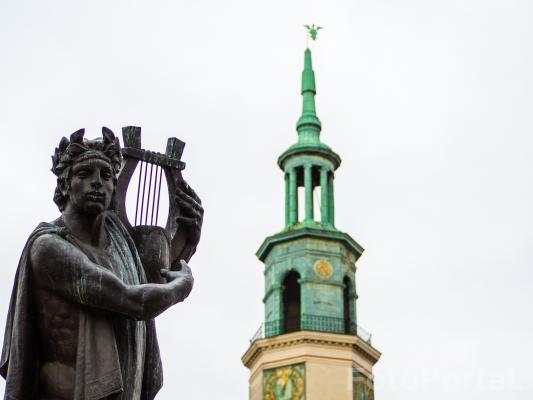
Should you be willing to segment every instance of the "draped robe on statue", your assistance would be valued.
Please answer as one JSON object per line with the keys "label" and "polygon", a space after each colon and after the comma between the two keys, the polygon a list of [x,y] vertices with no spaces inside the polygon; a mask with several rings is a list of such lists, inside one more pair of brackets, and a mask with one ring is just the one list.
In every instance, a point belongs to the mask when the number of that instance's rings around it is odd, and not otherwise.
{"label": "draped robe on statue", "polygon": [[[124,400],[153,400],[162,385],[162,369],[154,321],[135,321],[127,317],[88,307],[83,305],[83,279],[77,283],[73,280],[69,289],[79,301],[78,337],[75,366],[75,387],[73,400],[96,400],[101,399]],[[6,380],[5,400],[40,400],[42,395],[39,390],[39,374],[42,366],[39,359],[38,329],[30,260],[30,248],[37,237],[46,234],[58,235],[80,249],[93,262],[111,271],[127,285],[135,285],[147,283],[146,275],[133,240],[124,226],[114,212],[107,211],[105,229],[108,240],[107,249],[98,251],[82,244],[58,221],[51,223],[41,223],[30,236],[24,248],[16,274],[8,314],[0,367],[0,372]]]}

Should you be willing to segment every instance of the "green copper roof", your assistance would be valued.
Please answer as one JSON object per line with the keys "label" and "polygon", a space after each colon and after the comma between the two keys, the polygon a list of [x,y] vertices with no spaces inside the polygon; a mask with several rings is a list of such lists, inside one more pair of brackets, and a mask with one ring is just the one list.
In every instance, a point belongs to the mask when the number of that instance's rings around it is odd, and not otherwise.
{"label": "green copper roof", "polygon": [[278,165],[283,169],[283,164],[286,159],[291,156],[313,154],[320,155],[330,160],[334,165],[335,169],[341,164],[341,158],[329,146],[320,141],[321,122],[317,115],[315,102],[316,88],[315,76],[312,65],[312,53],[308,47],[304,54],[304,68],[302,74],[301,88],[302,102],[302,114],[298,120],[296,128],[298,133],[298,142],[289,147],[278,159]]}
{"label": "green copper roof", "polygon": [[302,114],[297,123],[297,128],[299,139],[299,143],[320,143],[319,138],[321,127],[321,123],[316,114],[315,98],[316,92],[316,88],[314,72],[312,66],[311,52],[309,48],[305,49],[304,62],[304,69],[302,73],[302,79],[301,92],[303,100]]}

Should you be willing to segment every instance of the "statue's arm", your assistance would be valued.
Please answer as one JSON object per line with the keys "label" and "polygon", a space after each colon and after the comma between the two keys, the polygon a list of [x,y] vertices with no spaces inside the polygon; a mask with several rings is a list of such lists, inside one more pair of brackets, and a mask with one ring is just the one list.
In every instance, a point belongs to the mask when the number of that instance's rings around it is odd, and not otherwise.
{"label": "statue's arm", "polygon": [[55,293],[71,301],[110,312],[122,314],[136,320],[152,319],[171,306],[184,300],[192,290],[193,280],[189,267],[183,261],[181,271],[162,271],[169,283],[155,284],[127,285],[108,270],[94,263],[79,249],[57,235],[42,235],[35,240],[30,251],[30,258],[33,275],[38,286],[44,289]]}

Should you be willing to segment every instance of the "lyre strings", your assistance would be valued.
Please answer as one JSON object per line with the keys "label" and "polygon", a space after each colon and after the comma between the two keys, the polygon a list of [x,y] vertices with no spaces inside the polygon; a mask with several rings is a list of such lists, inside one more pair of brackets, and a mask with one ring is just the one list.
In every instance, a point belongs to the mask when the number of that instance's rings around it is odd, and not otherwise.
{"label": "lyre strings", "polygon": [[145,162],[141,160],[139,164],[138,184],[135,213],[135,226],[142,225],[158,225],[162,179],[163,179],[163,168],[160,166]]}

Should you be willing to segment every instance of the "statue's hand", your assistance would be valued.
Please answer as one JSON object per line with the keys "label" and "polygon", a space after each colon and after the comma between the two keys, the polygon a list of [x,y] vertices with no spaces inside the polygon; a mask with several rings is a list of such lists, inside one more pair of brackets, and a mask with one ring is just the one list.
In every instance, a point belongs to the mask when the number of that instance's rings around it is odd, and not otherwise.
{"label": "statue's hand", "polygon": [[177,271],[175,270],[171,270],[161,269],[161,275],[166,278],[168,283],[174,286],[173,290],[175,290],[180,300],[178,301],[183,301],[190,293],[193,287],[194,283],[194,279],[192,275],[192,271],[188,265],[184,260],[180,260],[181,269]]}
{"label": "statue's hand", "polygon": [[186,242],[189,247],[195,248],[200,239],[202,225],[204,212],[200,199],[192,188],[183,180],[180,185],[177,186],[176,195],[176,201],[180,208],[181,214],[176,220],[180,226],[180,230],[184,230],[187,235]]}

